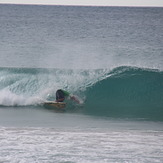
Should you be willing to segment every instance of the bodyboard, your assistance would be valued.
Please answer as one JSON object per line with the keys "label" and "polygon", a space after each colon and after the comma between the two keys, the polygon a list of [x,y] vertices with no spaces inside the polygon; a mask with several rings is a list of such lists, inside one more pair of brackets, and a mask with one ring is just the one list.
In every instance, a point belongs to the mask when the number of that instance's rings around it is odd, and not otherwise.
{"label": "bodyboard", "polygon": [[65,106],[66,108],[66,103],[62,102],[61,102],[47,101],[43,103],[43,106],[49,108],[54,109],[52,108],[60,110],[64,110]]}

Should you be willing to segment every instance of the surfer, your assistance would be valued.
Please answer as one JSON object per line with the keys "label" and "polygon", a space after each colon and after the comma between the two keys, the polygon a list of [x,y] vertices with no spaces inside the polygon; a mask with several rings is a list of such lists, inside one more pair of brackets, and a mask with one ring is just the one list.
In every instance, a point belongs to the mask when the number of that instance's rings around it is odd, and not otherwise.
{"label": "surfer", "polygon": [[70,99],[71,99],[78,103],[79,105],[80,102],[77,98],[77,97],[64,90],[60,89],[56,91],[56,102],[62,102],[66,99],[64,98],[70,97]]}

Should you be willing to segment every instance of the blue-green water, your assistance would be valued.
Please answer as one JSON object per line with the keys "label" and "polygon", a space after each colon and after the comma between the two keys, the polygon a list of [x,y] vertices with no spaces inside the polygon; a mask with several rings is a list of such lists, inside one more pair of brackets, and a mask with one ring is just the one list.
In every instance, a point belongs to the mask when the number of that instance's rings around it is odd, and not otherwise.
{"label": "blue-green water", "polygon": [[[142,162],[146,163],[153,162],[161,163],[163,160],[162,155],[163,129],[162,125],[163,117],[163,18],[163,8],[138,8],[116,7],[82,7],[18,5],[0,5],[0,116],[0,162],[91,162],[114,162],[118,163],[129,162],[135,163]],[[65,113],[58,113],[51,109],[44,108],[42,102],[46,100],[54,100],[56,90],[61,88],[64,89],[78,96],[81,101],[80,105],[68,100],[66,102],[67,104]]]}

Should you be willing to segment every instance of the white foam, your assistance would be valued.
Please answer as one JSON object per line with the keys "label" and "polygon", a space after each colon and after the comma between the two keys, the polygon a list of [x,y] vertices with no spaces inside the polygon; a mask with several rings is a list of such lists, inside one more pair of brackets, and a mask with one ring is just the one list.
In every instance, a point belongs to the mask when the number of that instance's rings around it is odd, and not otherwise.
{"label": "white foam", "polygon": [[127,162],[137,163],[141,162],[145,163],[154,162],[160,163],[163,161],[162,152],[163,148],[162,143],[162,131],[141,131],[137,130],[129,131],[109,131],[105,130],[101,131],[96,131],[96,129],[83,130],[81,129],[65,129],[43,128],[12,128],[0,127],[0,162],[11,162],[15,163],[20,162],[26,163],[33,162],[37,162],[41,163],[46,162],[67,162],[96,163],[103,163],[114,162],[118,163]]}
{"label": "white foam", "polygon": [[6,89],[2,90],[0,92],[0,105],[5,106],[23,106],[32,105],[36,105],[42,102],[43,100],[41,98],[37,97],[28,97],[28,98],[21,95],[17,95]]}

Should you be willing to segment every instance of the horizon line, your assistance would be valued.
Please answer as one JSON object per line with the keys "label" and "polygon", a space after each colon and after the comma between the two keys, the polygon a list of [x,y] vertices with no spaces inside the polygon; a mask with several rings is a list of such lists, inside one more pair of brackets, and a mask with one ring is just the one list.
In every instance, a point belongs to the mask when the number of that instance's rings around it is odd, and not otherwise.
{"label": "horizon line", "polygon": [[159,8],[163,8],[163,6],[159,6],[155,5],[157,6],[149,5],[100,5],[94,4],[90,5],[84,4],[54,4],[48,3],[50,4],[40,3],[15,3],[17,2],[13,3],[7,2],[3,3],[5,2],[0,2],[0,6],[1,4],[4,5],[33,5],[40,6],[38,5],[43,6],[72,6],[76,7],[74,6],[89,7],[144,7],[149,8],[147,7],[151,8],[151,7],[155,8],[155,7]]}

